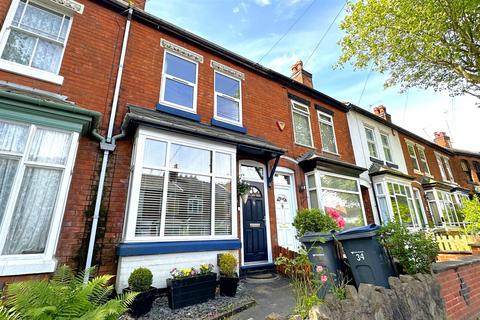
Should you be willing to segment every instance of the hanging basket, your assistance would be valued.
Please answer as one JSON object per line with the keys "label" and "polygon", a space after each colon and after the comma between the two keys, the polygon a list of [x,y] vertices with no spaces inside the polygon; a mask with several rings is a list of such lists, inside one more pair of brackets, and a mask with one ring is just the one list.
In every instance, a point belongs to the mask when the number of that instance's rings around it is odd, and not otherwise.
{"label": "hanging basket", "polygon": [[243,204],[246,204],[248,199],[249,193],[244,193],[246,194],[241,194],[240,196],[242,200]]}

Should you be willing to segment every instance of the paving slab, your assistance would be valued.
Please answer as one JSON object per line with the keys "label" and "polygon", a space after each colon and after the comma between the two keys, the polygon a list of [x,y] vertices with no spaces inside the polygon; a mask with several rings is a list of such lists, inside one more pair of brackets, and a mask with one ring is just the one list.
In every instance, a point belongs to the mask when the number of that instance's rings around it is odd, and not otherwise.
{"label": "paving slab", "polygon": [[272,279],[249,279],[243,280],[245,288],[256,301],[256,305],[231,317],[232,320],[264,320],[266,316],[274,312],[283,317],[286,317],[292,314],[294,303],[294,298],[292,289],[289,280],[281,276],[279,276]]}

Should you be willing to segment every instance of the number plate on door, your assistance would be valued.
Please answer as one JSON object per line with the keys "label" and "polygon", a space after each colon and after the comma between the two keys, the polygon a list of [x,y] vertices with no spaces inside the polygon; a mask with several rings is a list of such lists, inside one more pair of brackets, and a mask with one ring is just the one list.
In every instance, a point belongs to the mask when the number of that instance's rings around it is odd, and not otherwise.
{"label": "number plate on door", "polygon": [[261,226],[261,224],[259,223],[250,223],[249,226],[250,224],[250,228],[260,228]]}

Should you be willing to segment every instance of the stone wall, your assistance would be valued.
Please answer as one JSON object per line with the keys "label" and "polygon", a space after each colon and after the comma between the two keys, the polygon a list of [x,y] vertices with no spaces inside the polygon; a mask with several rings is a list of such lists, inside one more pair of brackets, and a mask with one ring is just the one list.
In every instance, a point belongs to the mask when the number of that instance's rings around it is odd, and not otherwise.
{"label": "stone wall", "polygon": [[435,277],[430,275],[419,274],[414,276],[401,275],[400,278],[392,277],[389,278],[390,289],[366,284],[361,284],[358,290],[352,286],[347,286],[347,298],[344,300],[339,300],[332,296],[327,296],[324,303],[313,308],[310,313],[310,320],[328,320],[332,319],[353,320],[368,320],[372,319],[379,320],[416,320],[433,320],[446,319],[440,286]]}

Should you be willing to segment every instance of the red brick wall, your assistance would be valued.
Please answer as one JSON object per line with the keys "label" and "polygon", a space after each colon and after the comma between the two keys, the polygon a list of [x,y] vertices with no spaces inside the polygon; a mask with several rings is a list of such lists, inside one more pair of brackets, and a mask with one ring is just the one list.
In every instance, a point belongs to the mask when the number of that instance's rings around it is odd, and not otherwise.
{"label": "red brick wall", "polygon": [[[475,185],[480,185],[480,177],[478,177],[477,172],[474,166],[473,161],[480,163],[480,155],[477,157],[470,156],[470,157],[462,155],[456,155],[451,158],[451,164],[453,173],[455,177],[455,181],[462,187],[473,191]],[[469,182],[465,173],[462,169],[461,164],[461,160],[465,160],[468,164],[472,175],[473,182]]]}
{"label": "red brick wall", "polygon": [[[456,268],[450,268],[444,271],[437,273],[436,277],[441,287],[441,293],[444,301],[448,319],[460,320],[473,319],[477,319],[480,314],[480,277],[477,276],[480,274],[480,261],[476,261],[471,263],[466,263]],[[462,279],[466,286],[469,297],[468,304],[460,292]],[[447,262],[451,264],[453,262]]]}

